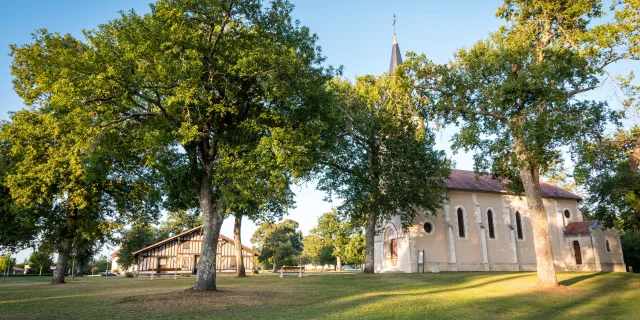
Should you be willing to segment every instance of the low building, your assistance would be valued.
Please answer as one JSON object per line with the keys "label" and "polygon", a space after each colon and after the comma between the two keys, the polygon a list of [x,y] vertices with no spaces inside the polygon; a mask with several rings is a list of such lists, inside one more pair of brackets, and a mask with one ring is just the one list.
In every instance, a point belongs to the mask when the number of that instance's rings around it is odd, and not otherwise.
{"label": "low building", "polygon": [[[137,270],[140,275],[161,274],[192,274],[196,269],[200,256],[202,241],[202,226],[192,229],[180,234],[154,244],[133,253],[137,263]],[[218,243],[217,254],[217,272],[236,272],[236,254],[234,241],[226,236],[220,235]],[[243,245],[242,248],[245,270],[253,270],[254,266],[254,257],[259,254],[251,249]]]}

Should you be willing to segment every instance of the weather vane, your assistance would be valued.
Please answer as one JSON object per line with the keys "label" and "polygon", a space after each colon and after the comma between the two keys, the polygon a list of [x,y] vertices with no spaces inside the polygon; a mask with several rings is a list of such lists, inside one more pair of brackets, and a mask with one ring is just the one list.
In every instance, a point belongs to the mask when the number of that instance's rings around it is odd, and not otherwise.
{"label": "weather vane", "polygon": [[394,36],[396,35],[396,31],[395,27],[396,23],[396,15],[397,14],[393,13],[393,19],[394,17],[393,26],[394,32]]}

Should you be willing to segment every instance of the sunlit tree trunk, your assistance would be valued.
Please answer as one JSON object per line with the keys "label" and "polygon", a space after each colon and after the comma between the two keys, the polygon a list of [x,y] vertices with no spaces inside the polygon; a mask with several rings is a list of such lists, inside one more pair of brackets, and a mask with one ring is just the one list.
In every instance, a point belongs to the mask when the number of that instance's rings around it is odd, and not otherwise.
{"label": "sunlit tree trunk", "polygon": [[242,247],[241,238],[241,231],[242,215],[237,214],[235,218],[234,229],[234,237],[236,256],[236,262],[237,272],[236,270],[237,277],[245,277],[246,275],[244,263],[243,251]]}
{"label": "sunlit tree trunk", "polygon": [[528,205],[529,215],[531,221],[533,232],[533,239],[535,247],[537,270],[537,282],[538,286],[547,287],[554,287],[558,286],[554,265],[547,214],[542,198],[540,189],[539,172],[538,168],[530,169],[524,168],[520,170],[520,177],[524,187]]}
{"label": "sunlit tree trunk", "polygon": [[72,248],[73,239],[64,239],[58,252],[58,257],[51,284],[60,284],[64,283],[65,276],[68,262],[69,261]]}
{"label": "sunlit tree trunk", "polygon": [[194,288],[195,291],[216,291],[216,258],[218,242],[226,208],[224,201],[220,199],[215,203],[210,178],[206,175],[200,179],[198,194],[198,198],[202,212],[203,222],[203,239],[200,258],[197,268],[198,269],[196,284]]}
{"label": "sunlit tree trunk", "polygon": [[371,212],[368,217],[366,223],[365,232],[365,236],[366,240],[365,243],[365,264],[363,272],[365,273],[374,274],[374,244],[376,229],[376,213]]}

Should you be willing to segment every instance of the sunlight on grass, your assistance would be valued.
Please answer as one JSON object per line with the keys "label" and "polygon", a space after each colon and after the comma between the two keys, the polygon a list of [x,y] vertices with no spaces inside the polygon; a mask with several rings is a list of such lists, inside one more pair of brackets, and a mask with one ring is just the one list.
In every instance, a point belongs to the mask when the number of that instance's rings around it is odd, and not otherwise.
{"label": "sunlight on grass", "polygon": [[10,279],[9,283],[0,285],[0,308],[5,309],[1,316],[9,318],[71,318],[90,319],[107,317],[141,319],[157,318],[232,319],[378,319],[391,318],[414,319],[434,318],[443,319],[487,318],[498,319],[552,319],[571,318],[592,319],[609,318],[631,319],[640,313],[640,276],[631,274],[575,273],[561,273],[557,278],[564,286],[554,290],[537,289],[535,273],[460,273],[431,274],[380,274],[376,275],[315,273],[301,279],[293,277],[281,279],[276,275],[269,274],[252,276],[242,279],[227,275],[219,276],[220,293],[194,293],[189,290],[196,278],[127,279],[81,278],[59,286],[43,284],[43,279]]}

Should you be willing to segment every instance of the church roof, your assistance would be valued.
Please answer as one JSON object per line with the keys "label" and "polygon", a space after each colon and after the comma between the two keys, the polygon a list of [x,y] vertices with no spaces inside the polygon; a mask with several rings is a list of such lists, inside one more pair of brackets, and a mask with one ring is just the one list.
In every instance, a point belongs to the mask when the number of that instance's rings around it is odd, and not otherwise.
{"label": "church roof", "polygon": [[389,72],[393,73],[398,65],[402,64],[402,58],[397,39],[397,38],[394,34],[394,39],[392,48],[392,52],[390,65]]}
{"label": "church roof", "polygon": [[[480,175],[477,181],[474,171],[458,170],[454,169],[447,181],[447,185],[448,189],[457,190],[463,190],[489,192],[505,193],[506,194],[510,193],[506,187],[504,182],[494,179],[489,175]],[[556,186],[542,182],[540,184],[542,196],[549,198],[560,198],[581,200],[581,197]]]}
{"label": "church roof", "polygon": [[589,233],[591,229],[595,229],[598,225],[599,220],[590,220],[588,221],[576,222],[572,222],[568,224],[565,228],[565,234],[570,235],[582,234]]}

